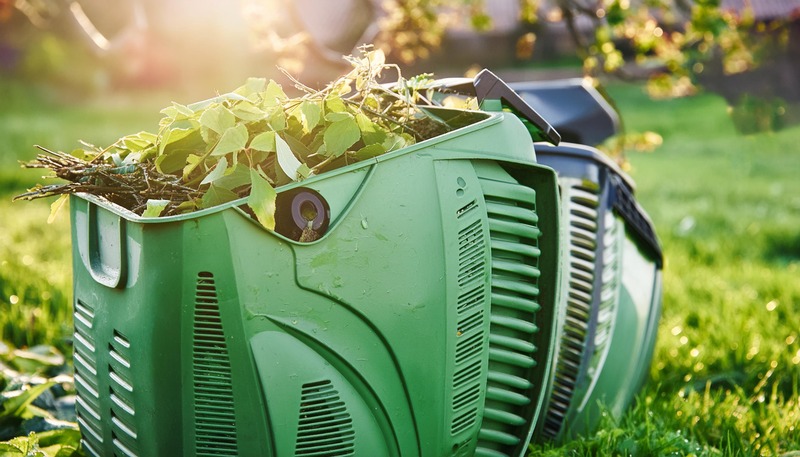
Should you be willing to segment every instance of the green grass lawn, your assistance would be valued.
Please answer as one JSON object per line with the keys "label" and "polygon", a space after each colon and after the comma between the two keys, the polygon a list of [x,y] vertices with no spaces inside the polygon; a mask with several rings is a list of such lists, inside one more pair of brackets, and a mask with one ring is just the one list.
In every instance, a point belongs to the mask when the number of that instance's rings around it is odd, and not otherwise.
{"label": "green grass lawn", "polygon": [[[561,446],[532,446],[533,455],[777,455],[800,450],[800,185],[800,127],[752,137],[736,134],[720,98],[708,95],[669,101],[651,102],[638,86],[622,85],[611,88],[629,131],[654,130],[664,137],[663,147],[650,154],[629,153],[639,199],[654,221],[665,251],[665,267],[663,316],[649,382],[630,411],[622,418],[607,417],[598,432]],[[104,146],[120,136],[157,126],[158,109],[172,100],[157,95],[66,103],[51,101],[43,91],[2,83],[0,91],[0,339],[18,347],[47,343],[69,354],[71,327],[71,256],[67,213],[48,226],[49,202],[10,202],[12,196],[39,181],[40,172],[20,169],[16,160],[34,157],[33,143],[68,152],[81,139]]]}

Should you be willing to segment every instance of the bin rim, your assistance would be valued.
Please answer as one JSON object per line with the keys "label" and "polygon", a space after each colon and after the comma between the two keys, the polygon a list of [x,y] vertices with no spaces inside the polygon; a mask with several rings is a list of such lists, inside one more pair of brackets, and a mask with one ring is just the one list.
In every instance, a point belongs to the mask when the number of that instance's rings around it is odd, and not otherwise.
{"label": "bin rim", "polygon": [[[485,117],[476,122],[458,128],[450,132],[424,140],[403,148],[319,174],[300,181],[296,181],[274,188],[277,193],[300,187],[308,187],[316,182],[365,168],[433,146],[439,143],[483,129],[502,122],[505,117],[505,113],[437,107],[425,107],[426,110],[472,113]],[[127,220],[138,223],[147,224],[156,224],[178,222],[199,218],[207,216],[246,204],[248,197],[244,197],[212,207],[177,215],[144,217],[103,197],[87,193],[79,192],[72,195],[98,205]]]}
{"label": "bin rim", "polygon": [[576,143],[562,142],[557,147],[544,142],[540,143],[536,142],[535,147],[537,154],[555,156],[568,156],[588,159],[610,169],[621,178],[628,188],[632,191],[636,191],[636,185],[632,178],[611,158],[594,147]]}

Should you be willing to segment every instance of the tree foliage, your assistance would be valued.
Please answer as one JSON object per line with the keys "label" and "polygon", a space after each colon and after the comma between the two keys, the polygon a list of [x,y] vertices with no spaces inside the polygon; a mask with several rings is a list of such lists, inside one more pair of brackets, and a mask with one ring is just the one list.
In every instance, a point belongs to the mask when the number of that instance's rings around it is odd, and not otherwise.
{"label": "tree foliage", "polygon": [[[650,90],[654,95],[671,96],[688,94],[694,90],[697,77],[709,59],[719,57],[726,73],[742,72],[753,68],[767,47],[786,44],[788,37],[784,22],[773,20],[769,22],[757,21],[751,9],[732,11],[722,9],[718,0],[559,0],[552,2],[537,0],[518,0],[519,21],[530,24],[564,22],[588,76],[610,73],[627,78],[646,76],[650,78]],[[440,46],[447,31],[468,25],[478,32],[490,30],[493,25],[485,0],[389,0],[376,7],[377,1],[363,0],[364,5],[371,4],[375,31],[362,36],[385,51],[391,60],[408,64],[430,56],[432,51]],[[528,32],[519,37],[517,49],[535,54],[537,37],[534,32]],[[315,46],[314,39],[301,42]],[[287,48],[287,54],[295,50]]]}

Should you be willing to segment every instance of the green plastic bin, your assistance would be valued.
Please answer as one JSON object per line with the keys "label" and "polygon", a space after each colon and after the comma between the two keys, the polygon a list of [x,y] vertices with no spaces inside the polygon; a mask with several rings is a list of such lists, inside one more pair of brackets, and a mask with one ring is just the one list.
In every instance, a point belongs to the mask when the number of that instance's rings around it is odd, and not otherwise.
{"label": "green plastic bin", "polygon": [[[78,420],[88,456],[523,456],[542,408],[556,337],[554,331],[559,311],[559,201],[554,170],[537,164],[528,131],[515,115],[478,113],[479,122],[408,148],[324,174],[278,190],[285,197],[276,217],[289,219],[302,205],[313,205],[327,227],[317,240],[305,243],[260,227],[236,202],[187,215],[146,219],[90,195],[71,197],[74,284],[75,366]],[[464,114],[441,109],[442,118]]]}
{"label": "green plastic bin", "polygon": [[615,417],[620,417],[641,387],[649,372],[661,309],[662,251],[651,221],[634,197],[632,180],[601,152],[589,146],[561,142],[559,146],[537,145],[537,160],[557,170],[562,200],[562,226],[564,277],[568,284],[558,330],[559,338],[544,414],[537,427],[537,436],[546,439],[564,439],[592,430],[598,423],[604,407]]}

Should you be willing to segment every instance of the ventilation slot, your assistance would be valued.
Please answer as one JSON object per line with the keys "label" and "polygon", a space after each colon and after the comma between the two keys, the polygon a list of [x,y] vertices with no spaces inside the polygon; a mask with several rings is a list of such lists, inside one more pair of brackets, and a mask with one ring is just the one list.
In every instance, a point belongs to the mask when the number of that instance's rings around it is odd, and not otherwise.
{"label": "ventilation slot", "polygon": [[[477,211],[478,203],[474,200],[457,212],[457,222],[460,228],[457,233],[458,247],[458,267],[457,284],[459,293],[456,304],[457,321],[451,406],[452,410],[451,434],[455,436],[472,428],[478,421],[478,408],[482,393],[481,384],[483,369],[481,358],[486,339],[486,317],[483,305],[487,297],[486,276],[487,272],[486,257],[487,242],[484,224]],[[464,218],[467,213],[472,217]]]}
{"label": "ventilation slot", "polygon": [[352,424],[352,419],[338,393],[329,380],[304,384],[302,388],[295,456],[300,457],[324,456],[337,457],[354,455],[354,442],[355,434]]}
{"label": "ventilation slot", "polygon": [[583,186],[573,186],[568,189],[569,203],[567,221],[569,233],[568,268],[568,281],[569,285],[565,320],[559,346],[558,355],[554,370],[554,381],[544,418],[543,436],[554,440],[561,432],[567,413],[573,402],[573,397],[583,369],[591,332],[592,306],[594,297],[595,271],[598,242],[598,219],[599,195],[596,189]]}
{"label": "ventilation slot", "polygon": [[237,455],[238,451],[230,363],[226,341],[223,330],[216,287],[213,275],[205,271],[198,274],[196,289],[194,316],[193,349],[193,378],[195,413],[195,428],[197,456]]}
{"label": "ventilation slot", "polygon": [[128,339],[118,331],[114,331],[112,339],[108,346],[109,354],[109,362],[108,371],[111,406],[112,439],[116,455],[128,457],[134,457],[138,456],[137,434],[135,425],[134,390],[132,383],[130,358],[131,350],[131,345]]}
{"label": "ventilation slot", "polygon": [[525,438],[533,420],[533,371],[537,365],[534,355],[537,349],[533,342],[538,329],[534,320],[538,311],[539,277],[538,260],[540,256],[538,218],[535,208],[535,191],[518,183],[501,169],[495,169],[492,179],[480,178],[485,198],[491,238],[491,311],[489,343],[489,372],[484,415],[475,456],[501,456],[518,455],[524,451]]}
{"label": "ventilation slot", "polygon": [[474,200],[469,203],[458,210],[457,210],[456,214],[457,218],[461,218],[468,214],[469,212],[478,208],[478,205],[476,200]]}
{"label": "ventilation slot", "polygon": [[77,300],[74,307],[74,364],[75,372],[74,377],[77,393],[76,404],[77,420],[81,428],[84,445],[90,454],[99,455],[94,449],[101,449],[103,444],[102,426],[103,422],[100,413],[100,394],[98,385],[97,356],[93,329],[95,313],[93,309],[81,300]]}
{"label": "ventilation slot", "polygon": [[458,241],[459,245],[459,268],[458,283],[459,287],[463,287],[471,281],[482,277],[484,272],[484,253],[485,245],[483,237],[483,227],[479,219],[459,233]]}

